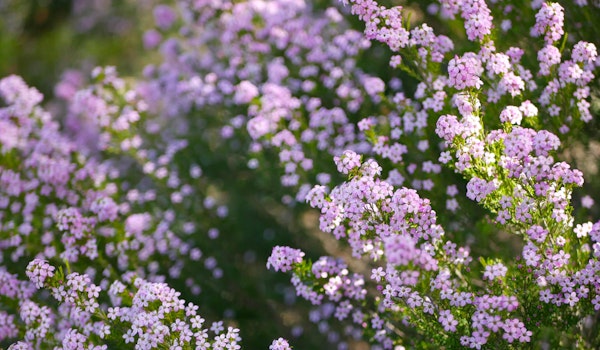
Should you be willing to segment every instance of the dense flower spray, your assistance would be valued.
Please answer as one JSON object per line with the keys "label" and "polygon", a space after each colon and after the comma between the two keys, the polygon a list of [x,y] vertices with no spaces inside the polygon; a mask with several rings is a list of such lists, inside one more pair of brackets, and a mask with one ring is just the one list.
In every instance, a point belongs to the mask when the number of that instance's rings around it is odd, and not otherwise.
{"label": "dense flower spray", "polygon": [[[573,192],[584,184],[583,173],[563,160],[561,152],[583,128],[594,124],[598,55],[586,23],[580,23],[559,3],[536,1],[524,4],[477,0],[440,1],[429,4],[424,12],[415,1],[389,8],[375,1],[348,0],[324,9],[301,0],[247,0],[243,1],[177,1],[177,6],[157,5],[151,13],[156,25],[143,36],[145,48],[160,52],[160,61],[145,68],[141,79],[120,79],[114,67],[94,68],[89,84],[71,71],[56,88],[56,95],[66,101],[64,128],[41,105],[43,96],[15,75],[0,80],[0,292],[0,343],[13,349],[48,348],[62,349],[157,348],[239,349],[243,332],[225,321],[205,322],[201,303],[186,302],[181,295],[199,296],[204,288],[231,288],[222,281],[231,254],[216,257],[219,236],[226,234],[230,217],[225,201],[236,192],[204,178],[202,162],[236,164],[231,158],[219,159],[220,152],[236,155],[252,172],[256,191],[280,195],[284,205],[306,211],[305,202],[319,213],[317,226],[341,247],[330,257],[278,243],[265,263],[267,269],[291,274],[294,293],[315,307],[308,317],[341,350],[360,338],[377,349],[414,348],[592,348],[600,346],[596,317],[600,307],[600,223],[579,219],[572,203]],[[293,342],[275,336],[268,349],[290,349]],[[575,1],[582,10],[597,13],[596,5]],[[425,12],[435,18],[435,25],[420,22]],[[583,208],[594,206],[592,197],[585,197]],[[353,27],[352,16],[360,20],[360,31]]]}

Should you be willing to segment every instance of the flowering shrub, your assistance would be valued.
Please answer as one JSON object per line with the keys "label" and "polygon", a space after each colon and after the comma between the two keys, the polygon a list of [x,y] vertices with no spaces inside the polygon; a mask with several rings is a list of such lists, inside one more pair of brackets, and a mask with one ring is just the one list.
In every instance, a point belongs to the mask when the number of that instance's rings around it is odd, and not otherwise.
{"label": "flowering shrub", "polygon": [[[415,2],[389,8],[373,0],[349,0],[336,4],[308,3],[302,0],[255,0],[211,2],[182,0],[174,4],[159,4],[151,11],[155,24],[141,38],[148,52],[161,56],[137,78],[120,78],[114,67],[95,67],[87,81],[78,72],[68,71],[54,91],[64,107],[53,116],[42,105],[42,94],[14,74],[0,81],[0,343],[13,349],[107,349],[111,348],[240,349],[245,332],[270,349],[290,349],[303,331],[297,313],[318,325],[305,333],[323,333],[330,345],[317,341],[310,346],[348,348],[362,340],[376,349],[421,348],[600,348],[600,222],[593,223],[586,210],[594,206],[592,196],[574,204],[572,194],[584,185],[584,173],[568,163],[565,153],[594,135],[598,105],[596,26],[586,19],[600,14],[598,5],[582,1],[565,4],[537,1],[524,3],[475,0]],[[250,303],[266,315],[260,321],[275,323],[269,313],[280,317],[282,335],[238,328]],[[268,235],[272,224],[287,232],[265,247],[252,233],[255,224]],[[291,274],[292,293],[276,282],[266,269]],[[225,300],[233,306],[222,312],[215,307],[215,300]],[[322,236],[323,248],[309,244]],[[274,301],[284,293],[285,305]],[[290,308],[295,316],[281,316]]]}

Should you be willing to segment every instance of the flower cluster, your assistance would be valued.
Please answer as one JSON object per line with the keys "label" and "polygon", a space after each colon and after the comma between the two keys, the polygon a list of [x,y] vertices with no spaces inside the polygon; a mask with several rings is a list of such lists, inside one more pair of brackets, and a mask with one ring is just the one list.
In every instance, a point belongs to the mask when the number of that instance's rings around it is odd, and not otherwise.
{"label": "flower cluster", "polygon": [[[115,280],[108,289],[109,305],[99,306],[98,299],[105,296],[106,291],[92,283],[90,276],[73,272],[63,277],[62,268],[58,274],[49,275],[40,283],[40,271],[55,270],[46,261],[34,260],[30,264],[28,269],[36,272],[30,274],[30,279],[41,287],[49,289],[60,305],[59,314],[55,316],[48,306],[41,307],[31,300],[25,300],[20,305],[20,317],[28,327],[25,339],[12,345],[10,349],[30,348],[49,337],[54,338],[61,348],[74,350],[86,347],[97,349],[107,349],[107,345],[94,345],[106,341],[117,341],[123,344],[132,344],[137,348],[150,349],[160,347],[179,348],[190,346],[200,349],[239,349],[241,340],[238,329],[229,326],[225,331],[222,320],[214,323],[208,328],[204,327],[205,319],[197,314],[198,306],[179,298],[180,294],[166,284],[147,281],[132,274],[125,274],[122,280]],[[61,332],[49,332],[57,324],[62,328]]]}
{"label": "flower cluster", "polygon": [[[507,342],[529,342],[533,333],[517,318],[508,317],[520,307],[517,298],[509,294],[498,295],[477,293],[469,286],[460,283],[459,278],[472,261],[467,250],[446,239],[444,232],[436,222],[436,215],[427,201],[419,197],[416,191],[405,188],[394,190],[392,185],[378,178],[378,165],[371,159],[359,165],[351,180],[336,187],[328,194],[317,186],[308,199],[321,211],[321,230],[332,233],[339,240],[347,241],[355,257],[368,256],[375,264],[384,259],[385,264],[373,270],[371,279],[375,281],[379,294],[375,300],[378,313],[370,314],[359,301],[371,297],[363,287],[365,280],[358,275],[349,273],[347,265],[329,257],[323,257],[313,263],[294,260],[292,281],[299,295],[315,304],[321,304],[326,300],[335,304],[334,316],[342,321],[351,314],[353,322],[359,325],[366,321],[378,332],[371,339],[387,349],[402,342],[392,336],[399,329],[432,327],[459,334],[460,344],[476,349],[487,343],[494,332]],[[505,278],[507,269],[503,264],[487,265],[482,277],[492,281]],[[270,259],[283,260],[281,247],[276,247]],[[468,317],[470,325],[461,324],[459,329],[455,317]],[[286,259],[297,259],[298,250],[286,248],[292,254]],[[358,155],[347,150],[343,156],[352,159]],[[326,200],[315,200],[315,196],[323,196]],[[382,321],[381,314],[386,315],[386,323]],[[419,286],[428,286],[424,293]],[[447,337],[443,337],[440,344],[447,342]],[[510,289],[498,289],[506,293]]]}
{"label": "flower cluster", "polygon": [[267,263],[267,268],[271,268],[277,271],[286,272],[292,269],[292,265],[295,263],[301,263],[304,253],[297,249],[292,249],[288,247],[282,247],[278,246],[273,248],[273,253],[270,257]]}
{"label": "flower cluster", "polygon": [[[583,173],[554,158],[561,145],[559,135],[539,127],[540,123],[550,129],[557,123],[563,123],[556,131],[566,135],[571,129],[565,123],[589,122],[589,82],[593,79],[596,59],[595,46],[583,41],[576,43],[571,52],[571,60],[562,62],[562,53],[552,44],[563,36],[563,8],[557,4],[543,4],[538,13],[532,36],[546,35],[544,47],[537,56],[540,63],[538,78],[520,62],[525,50],[515,47],[497,53],[490,31],[492,21],[490,9],[483,2],[467,1],[458,3],[443,2],[443,15],[452,16],[461,12],[469,40],[480,40],[480,50],[458,54],[448,61],[447,75],[435,76],[439,66],[431,53],[435,48],[416,39],[409,42],[426,46],[428,50],[418,51],[408,43],[398,46],[392,35],[413,35],[401,25],[402,8],[387,9],[371,2],[352,2],[352,12],[365,22],[367,37],[387,43],[394,52],[402,52],[404,60],[395,59],[393,66],[400,66],[421,80],[413,100],[400,95],[391,98],[401,117],[392,114],[366,118],[357,125],[374,145],[373,152],[384,159],[390,159],[401,168],[407,147],[414,147],[424,154],[428,150],[427,141],[417,133],[427,129],[427,114],[434,120],[435,131],[445,142],[438,160],[467,178],[466,196],[480,203],[497,217],[495,222],[524,237],[523,263],[513,264],[483,259],[483,279],[491,284],[485,291],[511,291],[514,295],[476,297],[472,288],[458,292],[451,298],[440,286],[439,300],[429,292],[425,298],[409,286],[431,285],[418,281],[434,271],[443,271],[451,277],[456,269],[447,255],[436,255],[445,247],[457,247],[446,241],[440,227],[435,225],[435,215],[428,218],[415,190],[401,189],[394,192],[392,184],[401,185],[404,179],[393,168],[387,183],[375,177],[384,169],[371,160],[360,165],[361,154],[345,151],[334,158],[339,172],[350,175],[349,180],[330,191],[323,185],[314,186],[305,199],[320,211],[320,229],[348,242],[354,257],[369,256],[375,263],[384,258],[389,267],[373,269],[373,278],[378,284],[387,280],[391,285],[379,285],[379,312],[371,326],[375,332],[380,328],[381,312],[390,328],[400,318],[407,325],[432,332],[422,315],[437,315],[432,320],[446,331],[459,332],[457,315],[442,309],[441,300],[450,300],[449,306],[477,305],[477,311],[470,318],[472,331],[457,338],[459,345],[478,348],[493,341],[532,342],[535,333],[529,320],[490,314],[489,309],[502,310],[524,315],[533,307],[518,302],[539,295],[534,303],[538,309],[553,315],[560,311],[547,308],[546,304],[567,305],[577,311],[596,300],[594,282],[581,276],[595,276],[596,257],[586,258],[592,244],[578,241],[590,230],[577,225],[575,238],[570,204],[572,189],[583,185]],[[292,282],[300,295],[314,303],[321,303],[328,290],[323,287],[331,277],[307,274],[303,264],[294,264]],[[395,336],[395,342],[381,335],[370,338],[386,348],[403,342]],[[523,288],[512,282],[533,272],[537,281]],[[559,96],[569,102],[566,112],[549,101]],[[423,126],[411,127],[409,118],[420,112]],[[390,280],[401,271],[409,281],[395,284]],[[413,180],[416,189],[432,189],[426,182]],[[416,164],[408,164],[406,174],[414,179]],[[413,283],[406,268],[418,270]],[[394,298],[403,299],[411,312],[406,311]],[[464,285],[448,277],[448,286]],[[439,336],[440,344],[448,344],[447,338]],[[556,121],[544,122],[546,116],[555,117]],[[391,289],[397,285],[410,287],[402,290]],[[456,195],[455,188],[448,187],[448,194]],[[456,204],[447,204],[447,210],[456,209]],[[415,307],[423,313],[416,316]],[[468,255],[459,255],[468,262]],[[339,300],[332,300],[339,309]]]}
{"label": "flower cluster", "polygon": [[449,85],[459,90],[462,90],[466,88],[479,88],[483,83],[479,77],[483,70],[479,60],[473,55],[464,55],[467,57],[456,57],[449,62],[448,70],[449,78]]}
{"label": "flower cluster", "polygon": [[550,44],[560,39],[564,33],[564,9],[557,3],[549,3],[543,2],[540,10],[536,15],[536,23],[532,30],[532,36],[538,36],[543,35],[546,42]]}
{"label": "flower cluster", "polygon": [[[160,221],[147,212],[147,205],[158,199],[155,190],[144,184],[144,189],[120,187],[106,179],[117,177],[121,170],[114,163],[98,161],[85,157],[82,153],[113,152],[123,155],[135,154],[134,161],[145,161],[143,168],[157,183],[170,189],[162,193],[169,198],[168,207],[174,204],[191,205],[183,199],[192,196],[192,187],[179,179],[176,171],[169,172],[166,167],[179,147],[176,143],[167,149],[167,155],[143,152],[141,143],[134,144],[139,154],[124,145],[131,139],[129,130],[140,120],[138,109],[144,111],[144,104],[109,67],[95,70],[94,75],[100,82],[72,95],[71,116],[96,126],[97,139],[102,140],[98,149],[68,138],[59,129],[58,124],[39,104],[43,96],[36,90],[28,87],[21,78],[13,76],[0,80],[0,95],[7,106],[0,108],[0,124],[7,133],[2,133],[0,148],[2,166],[0,170],[3,233],[0,247],[1,261],[12,262],[8,271],[2,268],[1,295],[6,298],[8,307],[2,314],[3,329],[0,339],[6,341],[24,339],[12,345],[11,349],[38,347],[42,344],[58,344],[64,349],[78,349],[82,346],[98,349],[106,348],[109,335],[115,334],[105,316],[106,308],[101,308],[100,291],[110,281],[131,270],[154,281],[165,280],[165,273],[172,279],[178,279],[184,267],[183,257],[196,262],[203,258],[202,250],[176,235],[172,229],[184,236],[196,230],[196,226],[188,221],[179,227],[186,218],[183,213],[177,222],[173,209],[163,209]],[[137,336],[135,343],[144,348],[167,344],[175,337],[172,329],[170,338],[161,330],[173,328],[171,324],[145,324],[143,331],[132,323],[134,315],[142,314],[140,309],[161,299],[143,299],[139,307],[116,322],[131,322],[133,327],[127,339]],[[239,332],[232,328],[225,332],[216,327],[214,340],[207,340],[205,335],[198,335],[196,343],[219,348],[239,345]],[[217,206],[213,198],[196,196],[193,201],[198,201],[218,220],[227,215],[227,207]],[[224,273],[213,256],[206,256],[203,263],[212,278],[219,279]],[[35,294],[35,288],[48,287],[60,306],[45,305],[47,296]],[[179,294],[165,284],[159,284],[173,303],[180,303]],[[66,276],[49,263],[50,259],[63,261],[71,272]],[[193,294],[201,293],[198,280],[188,277],[185,282]],[[13,270],[22,260],[35,258],[24,270]],[[192,166],[189,177],[197,179],[201,174],[201,168]],[[173,264],[165,272],[157,265],[160,260],[167,260]],[[177,332],[177,342],[183,344],[191,340]],[[218,229],[208,229],[210,237],[217,238]],[[158,310],[151,310],[145,317],[152,319]],[[19,275],[24,273],[31,282],[20,280]],[[139,289],[149,283],[139,279]],[[154,156],[162,168],[155,169]],[[153,213],[161,213],[159,206],[154,206]],[[125,101],[117,98],[126,95]]]}

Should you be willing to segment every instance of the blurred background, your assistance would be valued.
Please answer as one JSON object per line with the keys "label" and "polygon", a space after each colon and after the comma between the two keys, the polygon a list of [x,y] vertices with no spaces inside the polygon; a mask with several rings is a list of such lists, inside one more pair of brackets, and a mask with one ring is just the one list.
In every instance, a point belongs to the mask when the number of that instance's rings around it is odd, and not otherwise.
{"label": "blurred background", "polygon": [[[286,336],[297,349],[317,349],[330,342],[334,344],[347,337],[342,335],[342,329],[322,323],[318,326],[309,321],[310,305],[302,300],[297,301],[288,275],[267,271],[265,265],[274,245],[291,245],[311,252],[313,260],[324,254],[336,255],[337,240],[328,240],[329,253],[322,248],[323,241],[328,238],[318,232],[318,216],[313,211],[303,215],[307,208],[291,208],[282,205],[280,199],[286,190],[272,185],[280,183],[277,173],[270,178],[256,177],[247,166],[248,159],[242,155],[231,154],[223,156],[224,149],[216,149],[213,140],[198,141],[176,160],[185,169],[193,161],[203,166],[203,185],[218,202],[226,204],[229,209],[228,221],[219,224],[219,239],[211,239],[206,232],[196,233],[206,249],[202,250],[206,258],[215,257],[223,277],[215,278],[208,267],[193,264],[210,265],[213,259],[205,259],[200,263],[191,263],[183,268],[183,275],[188,274],[198,281],[202,291],[196,296],[182,280],[169,282],[187,299],[200,306],[199,313],[209,321],[225,320],[226,324],[241,328],[244,349],[266,349],[273,339]],[[116,66],[121,77],[133,79],[139,77],[147,64],[159,62],[161,58],[159,52],[144,49],[142,38],[146,30],[154,27],[153,9],[158,3],[173,5],[174,1],[142,0],[0,0],[0,77],[15,74],[22,76],[27,83],[41,91],[45,97],[45,106],[57,120],[64,122],[65,103],[60,99],[62,90],[56,86],[62,79],[80,87],[88,81],[92,69],[97,66]],[[357,349],[365,348],[365,343],[356,341],[350,346]],[[275,165],[276,154],[267,155]],[[169,269],[168,262],[162,261],[163,269]]]}

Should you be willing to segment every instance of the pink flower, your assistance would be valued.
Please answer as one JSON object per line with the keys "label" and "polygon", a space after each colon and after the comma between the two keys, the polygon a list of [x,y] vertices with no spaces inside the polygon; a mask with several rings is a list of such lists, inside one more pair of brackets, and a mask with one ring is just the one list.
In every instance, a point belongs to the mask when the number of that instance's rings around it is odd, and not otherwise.
{"label": "pink flower", "polygon": [[467,53],[461,57],[455,56],[449,63],[448,69],[449,79],[449,85],[459,90],[462,90],[466,88],[480,88],[483,83],[480,77],[483,70],[479,59],[473,53]]}
{"label": "pink flower", "polygon": [[545,34],[544,38],[546,42],[550,44],[560,39],[564,33],[563,27],[564,25],[564,10],[562,6],[557,3],[543,3],[541,9],[536,15],[536,22],[531,32],[532,36],[536,37]]}
{"label": "pink flower", "polygon": [[274,247],[271,255],[268,259],[267,265],[266,265],[268,269],[273,269],[276,271],[286,272],[291,270],[294,263],[301,263],[302,259],[305,254],[301,250],[283,246]]}
{"label": "pink flower", "polygon": [[498,264],[490,265],[486,266],[485,271],[483,276],[485,280],[486,279],[493,280],[497,278],[501,278],[505,276],[508,269],[505,265],[501,263],[496,263]]}
{"label": "pink flower", "polygon": [[450,310],[442,310],[438,319],[440,323],[446,331],[451,332],[456,332],[456,326],[458,325],[458,321],[455,319]]}
{"label": "pink flower", "polygon": [[43,288],[45,280],[54,276],[55,267],[48,264],[48,262],[44,260],[39,259],[35,259],[28,264],[26,274],[29,279],[33,282],[38,289]]}
{"label": "pink flower", "polygon": [[508,106],[504,108],[500,114],[500,119],[502,122],[509,123],[517,125],[520,125],[523,116],[521,111],[520,111],[518,107],[514,106]]}
{"label": "pink flower", "polygon": [[345,150],[341,156],[335,156],[334,161],[336,165],[339,172],[344,174],[348,174],[351,170],[361,166],[361,157],[356,152],[349,150]]}
{"label": "pink flower", "polygon": [[273,341],[269,347],[269,350],[290,350],[292,349],[289,344],[288,341],[283,338],[279,338],[275,340],[273,340]]}

